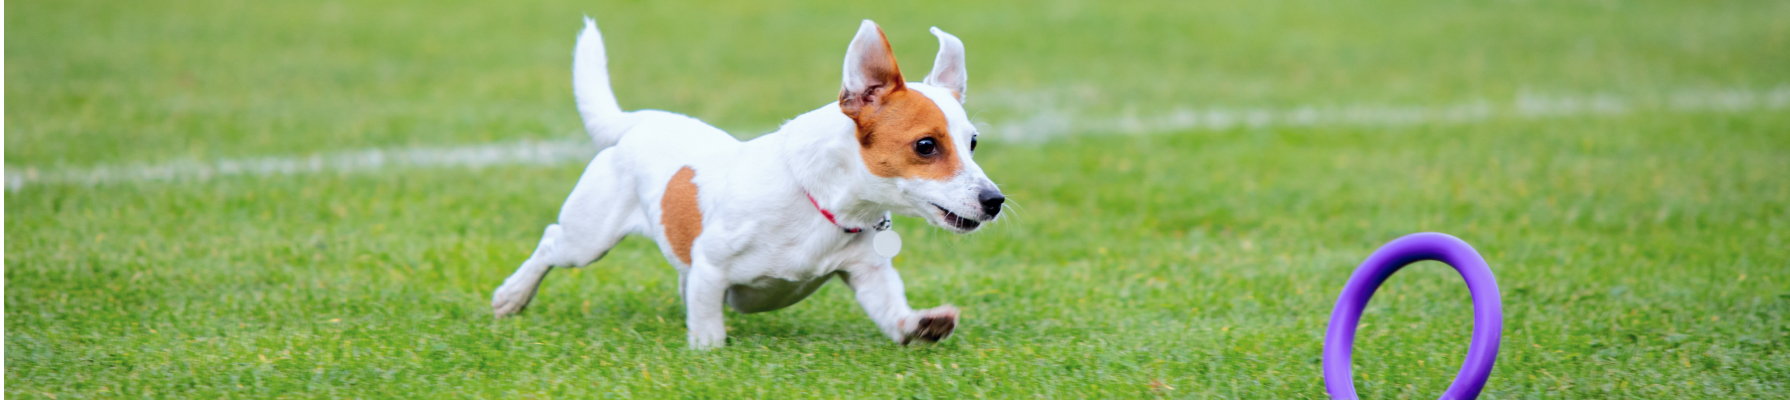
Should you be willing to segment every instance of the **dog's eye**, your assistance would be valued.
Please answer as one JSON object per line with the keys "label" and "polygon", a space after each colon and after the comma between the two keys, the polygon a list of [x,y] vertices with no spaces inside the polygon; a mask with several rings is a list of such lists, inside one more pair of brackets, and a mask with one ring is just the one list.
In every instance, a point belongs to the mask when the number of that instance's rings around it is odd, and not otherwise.
{"label": "dog's eye", "polygon": [[938,152],[936,140],[930,138],[922,138],[914,144],[914,149],[919,155],[926,156],[934,155]]}
{"label": "dog's eye", "polygon": [[972,139],[970,149],[973,153],[974,152],[976,148],[978,143],[977,136],[972,136]]}

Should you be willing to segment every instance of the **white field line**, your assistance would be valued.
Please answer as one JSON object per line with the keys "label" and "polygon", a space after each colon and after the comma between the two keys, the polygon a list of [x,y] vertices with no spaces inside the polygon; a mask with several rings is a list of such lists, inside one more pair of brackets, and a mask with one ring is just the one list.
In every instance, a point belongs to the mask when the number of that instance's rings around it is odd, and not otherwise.
{"label": "white field line", "polygon": [[588,161],[597,152],[587,139],[580,140],[524,141],[463,146],[419,147],[392,149],[367,149],[299,157],[266,157],[242,159],[227,159],[204,162],[187,160],[157,164],[104,165],[94,167],[45,170],[33,167],[6,167],[6,185],[9,191],[17,192],[29,185],[63,184],[94,185],[119,182],[207,180],[217,177],[294,175],[330,172],[347,172],[370,171],[398,167],[452,167],[473,168],[504,165],[555,165],[564,163]]}
{"label": "white field line", "polygon": [[1117,116],[1101,117],[1083,116],[1073,108],[1057,107],[1055,99],[1029,100],[1024,96],[996,94],[999,100],[1031,104],[1028,117],[991,124],[979,124],[990,139],[1024,142],[1039,142],[1065,136],[1091,134],[1143,134],[1176,131],[1280,127],[1395,126],[1425,124],[1464,124],[1499,119],[1532,119],[1594,116],[1618,116],[1644,112],[1692,113],[1705,112],[1737,112],[1790,109],[1790,84],[1766,90],[1719,90],[1679,91],[1663,97],[1632,98],[1609,95],[1579,96],[1558,96],[1524,93],[1507,102],[1497,103],[1482,100],[1440,105],[1386,105],[1304,106],[1287,108],[1175,107],[1170,112],[1146,116],[1129,110]]}
{"label": "white field line", "polygon": [[[1039,142],[1075,134],[1142,134],[1173,131],[1279,127],[1388,126],[1471,123],[1497,119],[1526,119],[1626,115],[1643,112],[1737,112],[1790,109],[1790,84],[1764,90],[1727,89],[1680,91],[1660,98],[1629,98],[1611,95],[1577,96],[1520,95],[1508,102],[1474,101],[1442,105],[1380,105],[1304,106],[1283,108],[1177,107],[1165,114],[1142,116],[1130,111],[1115,117],[1086,117],[1073,108],[1061,107],[1053,96],[994,94],[997,108],[1031,111],[1031,116],[1014,120],[980,124],[990,139],[1018,142]],[[101,165],[92,167],[42,168],[31,166],[5,166],[5,186],[15,193],[33,185],[96,185],[125,182],[207,180],[220,177],[296,175],[332,172],[357,172],[399,168],[474,168],[505,165],[552,165],[588,161],[596,152],[586,138],[548,141],[523,141],[454,146],[365,149],[305,156],[283,156],[206,161],[186,160],[154,164]],[[1025,104],[1044,97],[1043,105]]]}

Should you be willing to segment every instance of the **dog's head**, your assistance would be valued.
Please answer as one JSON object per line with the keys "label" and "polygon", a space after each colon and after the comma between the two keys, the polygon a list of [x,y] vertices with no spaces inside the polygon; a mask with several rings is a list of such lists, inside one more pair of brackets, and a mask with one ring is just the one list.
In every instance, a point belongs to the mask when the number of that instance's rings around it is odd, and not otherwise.
{"label": "dog's head", "polygon": [[973,160],[978,132],[962,108],[967,82],[963,42],[935,27],[930,31],[940,39],[940,48],[931,73],[920,83],[905,82],[885,36],[876,24],[866,19],[849,46],[844,65],[844,77],[839,104],[842,111],[855,122],[859,156],[874,178],[867,196],[901,214],[924,217],[930,224],[965,234],[996,218],[1006,198]]}

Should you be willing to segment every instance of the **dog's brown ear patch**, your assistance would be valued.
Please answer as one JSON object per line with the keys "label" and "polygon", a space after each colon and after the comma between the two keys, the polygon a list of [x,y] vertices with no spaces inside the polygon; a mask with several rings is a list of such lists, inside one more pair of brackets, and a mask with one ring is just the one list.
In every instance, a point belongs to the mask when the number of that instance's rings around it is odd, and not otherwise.
{"label": "dog's brown ear patch", "polygon": [[686,265],[690,265],[692,261],[691,250],[693,242],[702,232],[702,217],[698,202],[698,188],[693,182],[695,171],[686,165],[674,175],[668,184],[661,200],[662,224],[667,242],[671,245],[673,253]]}
{"label": "dog's brown ear patch", "polygon": [[844,113],[855,118],[862,110],[880,105],[893,93],[901,91],[905,83],[890,46],[880,27],[866,19],[848,48],[839,102],[841,108]]}

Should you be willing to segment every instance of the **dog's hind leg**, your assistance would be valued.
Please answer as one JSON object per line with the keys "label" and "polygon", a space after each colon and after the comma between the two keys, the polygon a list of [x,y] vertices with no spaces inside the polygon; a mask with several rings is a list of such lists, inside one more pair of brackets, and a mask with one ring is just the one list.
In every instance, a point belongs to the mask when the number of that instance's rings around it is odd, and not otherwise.
{"label": "dog's hind leg", "polygon": [[554,254],[563,230],[558,223],[547,228],[541,241],[534,252],[493,294],[492,306],[496,316],[501,317],[518,312],[525,308],[537,291],[540,283],[553,266],[547,261]]}
{"label": "dog's hind leg", "polygon": [[615,151],[605,151],[598,155],[591,163],[561,210],[560,223],[548,226],[536,250],[493,294],[492,305],[495,314],[500,317],[520,312],[529,304],[546,274],[554,267],[580,267],[597,261],[626,235],[644,230],[646,221],[638,206],[637,196],[626,175],[614,168]]}

